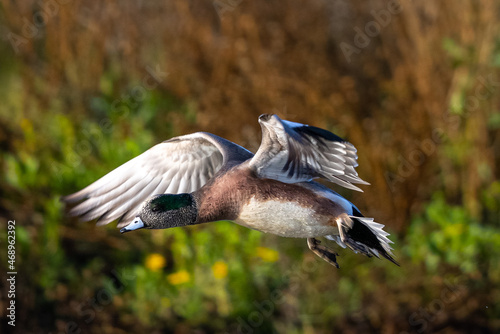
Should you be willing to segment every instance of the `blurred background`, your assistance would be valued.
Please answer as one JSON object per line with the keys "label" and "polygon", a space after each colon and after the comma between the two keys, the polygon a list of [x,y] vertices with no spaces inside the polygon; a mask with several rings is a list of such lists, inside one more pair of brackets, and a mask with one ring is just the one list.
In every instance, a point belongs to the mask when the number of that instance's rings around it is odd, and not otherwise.
{"label": "blurred background", "polygon": [[[498,333],[500,329],[500,166],[500,2],[493,0],[443,0],[439,1],[373,0],[250,1],[244,0],[185,1],[0,0],[0,226],[1,332],[13,331],[7,324],[7,220],[16,220],[16,330],[20,333],[440,333]],[[122,236],[114,226],[99,227],[67,217],[59,196],[77,191],[163,139],[196,131],[210,131],[255,151],[260,142],[259,114],[276,113],[282,118],[325,128],[349,140],[359,149],[359,175],[372,184],[361,193],[333,187],[389,230],[400,266],[340,249],[340,271],[310,253],[305,241],[265,235],[227,222],[159,231],[140,231]]]}

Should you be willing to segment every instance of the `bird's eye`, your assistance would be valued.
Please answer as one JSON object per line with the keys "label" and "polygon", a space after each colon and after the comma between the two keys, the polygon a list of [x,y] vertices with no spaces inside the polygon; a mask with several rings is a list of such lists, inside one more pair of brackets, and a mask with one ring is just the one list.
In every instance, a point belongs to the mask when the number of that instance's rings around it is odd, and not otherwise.
{"label": "bird's eye", "polygon": [[154,212],[156,212],[160,211],[160,207],[157,205],[153,205],[151,210]]}

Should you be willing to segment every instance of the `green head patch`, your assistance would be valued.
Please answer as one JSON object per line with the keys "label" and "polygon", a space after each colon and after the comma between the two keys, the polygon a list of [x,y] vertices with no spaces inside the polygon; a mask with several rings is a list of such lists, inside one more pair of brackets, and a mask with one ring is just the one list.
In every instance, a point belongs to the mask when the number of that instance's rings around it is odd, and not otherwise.
{"label": "green head patch", "polygon": [[193,201],[191,195],[187,194],[166,194],[164,195],[159,195],[154,198],[150,201],[150,207],[153,212],[167,211],[171,210],[175,210],[192,205]]}

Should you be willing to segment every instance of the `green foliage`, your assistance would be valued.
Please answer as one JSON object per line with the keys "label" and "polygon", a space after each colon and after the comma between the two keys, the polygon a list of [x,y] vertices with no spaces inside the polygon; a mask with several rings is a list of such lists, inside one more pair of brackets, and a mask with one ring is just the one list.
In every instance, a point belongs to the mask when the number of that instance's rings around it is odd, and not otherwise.
{"label": "green foliage", "polygon": [[490,249],[500,247],[500,234],[497,226],[493,226],[485,222],[478,222],[471,218],[463,207],[449,205],[445,202],[443,194],[439,193],[434,196],[432,201],[427,207],[423,215],[416,218],[410,227],[405,250],[409,257],[415,262],[424,262],[430,271],[437,271],[440,266],[447,264],[460,268],[464,273],[473,274],[488,270],[488,274],[496,274],[500,264],[500,259],[488,255]]}

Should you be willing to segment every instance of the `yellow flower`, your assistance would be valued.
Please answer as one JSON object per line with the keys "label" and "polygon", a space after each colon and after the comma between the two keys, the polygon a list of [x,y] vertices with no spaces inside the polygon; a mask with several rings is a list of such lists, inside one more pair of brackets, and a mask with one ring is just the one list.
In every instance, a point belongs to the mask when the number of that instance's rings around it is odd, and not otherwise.
{"label": "yellow flower", "polygon": [[222,279],[226,277],[228,273],[228,268],[226,263],[222,261],[216,261],[212,267],[213,274],[215,278],[220,279]]}
{"label": "yellow flower", "polygon": [[258,257],[259,257],[266,262],[276,262],[279,258],[279,253],[276,251],[275,250],[264,247],[257,247],[256,253]]}
{"label": "yellow flower", "polygon": [[148,255],[146,259],[145,264],[147,268],[153,271],[157,271],[165,267],[166,263],[166,260],[161,254],[155,253]]}
{"label": "yellow flower", "polygon": [[179,285],[190,281],[190,274],[185,270],[181,270],[177,272],[169,275],[168,274],[167,279],[171,285]]}

